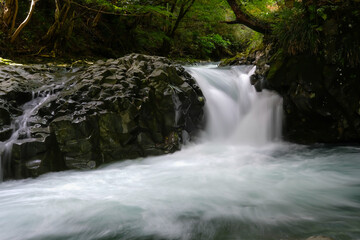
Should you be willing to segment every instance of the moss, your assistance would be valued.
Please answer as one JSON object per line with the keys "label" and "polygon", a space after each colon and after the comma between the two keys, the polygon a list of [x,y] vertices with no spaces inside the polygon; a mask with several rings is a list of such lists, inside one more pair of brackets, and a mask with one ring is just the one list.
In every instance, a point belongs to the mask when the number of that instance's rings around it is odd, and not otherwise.
{"label": "moss", "polygon": [[5,59],[0,57],[0,65],[22,65],[17,63],[16,63],[9,59]]}
{"label": "moss", "polygon": [[273,55],[275,56],[269,61],[271,62],[269,71],[266,77],[270,81],[274,78],[280,69],[281,69],[285,62],[285,58],[281,52],[276,53],[278,54]]}
{"label": "moss", "polygon": [[232,65],[232,64],[240,62],[241,60],[246,58],[247,54],[245,53],[240,53],[236,54],[234,57],[223,59],[221,60],[220,65],[221,66],[223,66]]}

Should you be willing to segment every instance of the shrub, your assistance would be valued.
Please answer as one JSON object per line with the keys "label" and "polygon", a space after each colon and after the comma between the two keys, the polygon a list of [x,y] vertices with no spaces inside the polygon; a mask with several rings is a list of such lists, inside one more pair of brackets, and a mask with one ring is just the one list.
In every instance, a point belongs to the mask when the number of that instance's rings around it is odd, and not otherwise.
{"label": "shrub", "polygon": [[294,8],[292,9],[285,9],[280,12],[278,17],[273,26],[273,33],[276,40],[280,48],[282,48],[287,54],[292,55],[300,54],[305,52],[312,54],[317,54],[319,50],[320,36],[319,32],[320,28],[316,25],[315,25],[305,17],[305,13],[304,9],[300,8]]}

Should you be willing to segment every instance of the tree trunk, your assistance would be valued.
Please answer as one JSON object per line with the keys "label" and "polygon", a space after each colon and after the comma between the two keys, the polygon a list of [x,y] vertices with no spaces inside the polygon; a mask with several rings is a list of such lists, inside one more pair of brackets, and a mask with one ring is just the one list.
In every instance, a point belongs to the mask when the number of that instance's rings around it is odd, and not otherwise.
{"label": "tree trunk", "polygon": [[168,55],[171,49],[171,40],[175,37],[175,33],[178,28],[180,24],[180,23],[185,16],[193,5],[196,0],[188,0],[181,2],[180,8],[178,13],[176,19],[172,18],[175,11],[176,7],[177,2],[179,1],[175,0],[170,10],[171,16],[169,19],[171,26],[167,29],[166,34],[166,38],[163,39],[163,43],[161,49],[161,54],[165,56]]}
{"label": "tree trunk", "polygon": [[[55,0],[56,7],[55,12],[55,17],[53,25],[49,28],[46,34],[42,39],[45,46],[41,49],[39,53],[44,49],[47,48],[55,55],[58,51],[61,45],[62,47],[70,37],[72,33],[74,25],[75,13],[74,9],[71,12],[71,5],[70,1],[66,0],[61,4],[61,0]],[[99,16],[100,18],[100,13]]]}
{"label": "tree trunk", "polygon": [[13,43],[18,36],[22,29],[27,25],[30,20],[35,8],[36,2],[39,0],[32,0],[30,7],[30,9],[28,14],[24,21],[23,21],[15,31],[11,37],[10,42]]}
{"label": "tree trunk", "polygon": [[10,29],[10,33],[12,33],[14,31],[15,27],[16,20],[18,12],[18,6],[19,8],[18,4],[18,0],[15,0],[15,10],[12,20],[11,28]]}
{"label": "tree trunk", "polygon": [[[189,0],[189,1],[182,3],[179,13],[175,22],[171,29],[167,35],[171,38],[173,38],[175,35],[175,33],[181,21],[185,16],[192,6],[194,4],[195,0]],[[173,12],[173,9],[172,10]]]}
{"label": "tree trunk", "polygon": [[16,18],[15,13],[17,8],[16,5],[17,1],[13,0],[4,0],[0,1],[0,28],[5,32],[9,32],[12,22]]}
{"label": "tree trunk", "polygon": [[97,26],[100,19],[102,15],[101,10],[102,12],[102,8],[100,8],[98,13],[96,15],[92,22],[91,26],[93,27],[93,28]]}
{"label": "tree trunk", "polygon": [[232,9],[236,17],[236,21],[227,22],[225,23],[232,24],[242,24],[248,27],[257,32],[264,34],[266,34],[271,32],[271,28],[269,23],[260,20],[249,14],[248,14],[240,0],[227,0],[228,3]]}

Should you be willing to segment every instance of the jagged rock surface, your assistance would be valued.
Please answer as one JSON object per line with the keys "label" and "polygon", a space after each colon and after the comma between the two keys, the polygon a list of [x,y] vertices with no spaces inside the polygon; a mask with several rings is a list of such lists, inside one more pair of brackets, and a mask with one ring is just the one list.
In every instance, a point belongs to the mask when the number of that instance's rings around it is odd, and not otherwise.
{"label": "jagged rock surface", "polygon": [[289,140],[302,143],[311,143],[318,142],[333,143],[356,142],[360,142],[360,70],[353,68],[348,68],[320,62],[314,57],[305,55],[289,57],[286,59],[280,58],[272,62],[270,70],[267,76],[267,80],[269,87],[279,92],[284,97],[284,108],[286,120],[285,131],[285,137]]}
{"label": "jagged rock surface", "polygon": [[285,140],[293,142],[305,144],[319,143],[360,143],[360,70],[357,68],[336,65],[325,61],[321,61],[312,55],[282,56],[281,54],[276,57],[272,57],[268,50],[264,50],[263,54],[258,54],[260,57],[255,61],[253,61],[254,57],[250,56],[241,62],[243,64],[253,64],[257,66],[257,70],[251,78],[251,82],[258,92],[265,88],[277,91],[283,98],[283,103],[285,123],[283,127],[283,133]]}
{"label": "jagged rock surface", "polygon": [[32,67],[6,66],[0,70],[0,141],[7,141],[11,134],[10,127],[11,120],[22,114],[21,105],[31,100],[33,94],[45,96],[44,92],[52,92],[30,118],[28,123],[30,127],[30,138],[21,136],[14,142],[11,152],[11,157],[3,167],[7,178],[20,178],[39,175],[46,172],[70,169],[85,169],[94,168],[102,164],[118,160],[170,153],[178,150],[187,136],[192,137],[202,127],[204,99],[200,90],[189,74],[180,65],[174,65],[166,58],[132,54],[119,59],[112,59],[97,62],[91,66],[71,69],[44,67]]}

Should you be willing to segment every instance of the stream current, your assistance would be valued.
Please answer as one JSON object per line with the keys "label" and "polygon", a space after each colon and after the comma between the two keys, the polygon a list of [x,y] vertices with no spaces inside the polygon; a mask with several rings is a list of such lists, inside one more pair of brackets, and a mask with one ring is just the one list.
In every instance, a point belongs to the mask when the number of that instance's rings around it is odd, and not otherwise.
{"label": "stream current", "polygon": [[34,179],[0,182],[0,240],[60,240],[64,239],[85,240],[95,239],[108,240],[112,239],[127,240],[232,240],[241,239],[258,240],[303,239],[316,235],[323,235],[337,239],[360,239],[360,148],[355,146],[328,146],[324,145],[304,146],[281,142],[282,110],[282,99],[274,93],[267,91],[257,93],[248,81],[254,69],[250,67],[217,68],[212,65],[187,68],[200,85],[206,99],[207,126],[196,143],[189,143],[180,151],[169,155],[125,161],[107,165],[91,171],[70,171],[46,174]]}

